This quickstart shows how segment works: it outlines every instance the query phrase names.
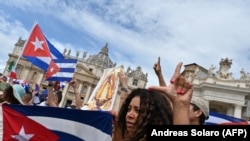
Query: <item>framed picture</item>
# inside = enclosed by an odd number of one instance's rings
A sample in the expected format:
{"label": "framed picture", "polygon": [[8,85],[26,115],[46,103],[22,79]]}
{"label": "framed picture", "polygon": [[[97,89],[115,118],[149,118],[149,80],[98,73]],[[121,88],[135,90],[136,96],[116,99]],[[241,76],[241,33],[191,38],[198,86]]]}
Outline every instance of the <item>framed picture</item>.
{"label": "framed picture", "polygon": [[119,82],[118,72],[122,72],[123,71],[123,67],[121,66],[119,67],[105,69],[103,74],[95,89],[93,91],[86,105],[81,108],[84,110],[100,110],[107,111],[112,109],[114,105],[115,100],[117,93],[118,88],[120,81]]}

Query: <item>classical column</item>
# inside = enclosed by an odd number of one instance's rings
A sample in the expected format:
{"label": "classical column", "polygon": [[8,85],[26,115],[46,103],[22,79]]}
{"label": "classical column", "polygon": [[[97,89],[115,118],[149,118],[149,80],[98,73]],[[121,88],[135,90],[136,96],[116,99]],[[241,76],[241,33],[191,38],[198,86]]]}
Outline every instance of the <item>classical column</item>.
{"label": "classical column", "polygon": [[234,117],[239,118],[241,118],[242,110],[242,106],[238,105],[235,105],[234,112]]}
{"label": "classical column", "polygon": [[80,83],[77,90],[81,95],[82,90],[81,92],[82,88],[82,83]]}
{"label": "classical column", "polygon": [[226,114],[230,116],[234,116],[234,107],[231,105],[229,105],[227,109]]}
{"label": "classical column", "polygon": [[87,103],[90,95],[91,93],[90,92],[92,87],[90,86],[89,86],[87,91],[85,95],[83,104]]}
{"label": "classical column", "polygon": [[44,75],[43,73],[39,73],[37,74],[39,78],[38,79],[37,83],[40,84],[42,83]]}
{"label": "classical column", "polygon": [[30,69],[28,69],[25,67],[24,66],[23,73],[21,73],[21,77],[18,79],[25,80],[26,80],[28,76],[29,72],[30,74],[29,70]]}

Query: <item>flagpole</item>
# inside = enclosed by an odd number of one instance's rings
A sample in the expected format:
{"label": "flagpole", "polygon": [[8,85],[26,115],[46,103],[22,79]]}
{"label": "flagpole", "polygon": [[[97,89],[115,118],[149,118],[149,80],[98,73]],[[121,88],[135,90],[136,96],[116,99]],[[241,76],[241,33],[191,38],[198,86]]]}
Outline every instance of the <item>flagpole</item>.
{"label": "flagpole", "polygon": [[25,46],[26,48],[27,42],[30,38],[31,34],[34,29],[35,25],[36,27],[37,22],[34,22],[34,24],[32,28],[29,33],[30,33],[29,36],[25,42],[25,43],[22,49],[20,54],[19,55],[17,60],[16,61],[14,68],[16,68],[17,65],[20,60],[21,57],[23,53]]}

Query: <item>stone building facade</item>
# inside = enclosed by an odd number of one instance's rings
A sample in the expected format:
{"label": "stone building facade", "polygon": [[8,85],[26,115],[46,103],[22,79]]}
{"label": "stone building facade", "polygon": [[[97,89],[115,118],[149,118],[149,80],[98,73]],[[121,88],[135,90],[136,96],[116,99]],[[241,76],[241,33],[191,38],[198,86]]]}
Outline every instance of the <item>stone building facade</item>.
{"label": "stone building facade", "polygon": [[250,75],[244,71],[244,68],[238,72],[241,73],[241,77],[237,79],[233,77],[231,72],[229,72],[232,64],[232,59],[224,58],[219,61],[219,67],[216,72],[214,72],[216,68],[213,64],[208,70],[199,65],[194,63],[192,64],[185,65],[185,69],[182,73],[186,76],[186,78],[194,84],[194,96],[200,97],[206,100],[208,103],[211,111],[217,112],[231,116],[248,120],[250,115],[249,109],[250,91]]}
{"label": "stone building facade", "polygon": [[[106,44],[99,53],[92,55],[87,56],[87,52],[83,52],[82,56],[80,56],[80,52],[76,52],[76,55],[71,55],[71,50],[64,49],[62,54],[63,54],[65,58],[74,58],[78,60],[77,63],[74,75],[79,84],[79,90],[83,104],[87,102],[92,92],[96,86],[100,79],[102,75],[104,69],[116,67],[116,63],[113,62],[109,56],[108,44]],[[12,53],[9,53],[9,58],[6,64],[5,69],[3,73],[4,75],[8,75],[7,69],[9,65],[12,61],[17,62],[16,68],[16,72],[18,79],[24,80],[32,85],[36,83],[42,86],[46,86],[47,84],[45,80],[45,72],[33,65],[20,55],[22,51],[23,47],[26,41],[20,38],[19,38],[14,48]],[[145,88],[147,83],[147,73],[143,72],[140,66],[134,69],[128,68],[124,68],[128,76],[128,89],[131,90],[135,88]],[[74,98],[75,97],[72,89],[68,87],[67,82],[63,91],[63,99],[59,106],[66,107],[74,104],[75,101]],[[120,89],[119,87],[114,105],[114,109],[118,110],[120,103]]]}

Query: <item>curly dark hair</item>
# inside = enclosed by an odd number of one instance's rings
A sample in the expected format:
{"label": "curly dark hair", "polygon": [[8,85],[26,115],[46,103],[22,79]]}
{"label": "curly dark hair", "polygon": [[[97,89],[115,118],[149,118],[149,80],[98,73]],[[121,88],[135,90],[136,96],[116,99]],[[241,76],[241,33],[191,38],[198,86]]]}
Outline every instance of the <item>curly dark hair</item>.
{"label": "curly dark hair", "polygon": [[[150,125],[169,125],[173,124],[173,115],[171,106],[169,102],[164,95],[158,92],[154,91],[148,91],[147,89],[137,88],[131,92],[125,100],[123,104],[120,109],[117,121],[117,125],[116,129],[121,131],[117,133],[121,135],[119,136],[124,139],[127,139],[131,141],[138,141],[144,139],[146,139],[147,126]],[[141,97],[140,98],[140,104],[139,115],[138,115],[135,127],[134,133],[132,136],[128,137],[126,135],[126,115],[128,111],[128,107],[132,99],[137,96]]]}

